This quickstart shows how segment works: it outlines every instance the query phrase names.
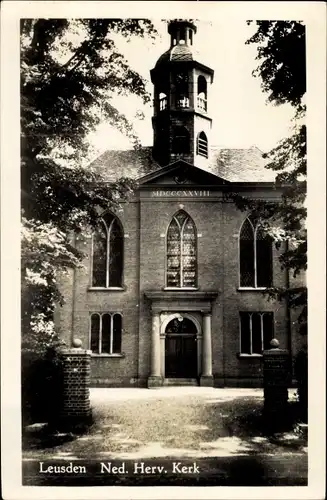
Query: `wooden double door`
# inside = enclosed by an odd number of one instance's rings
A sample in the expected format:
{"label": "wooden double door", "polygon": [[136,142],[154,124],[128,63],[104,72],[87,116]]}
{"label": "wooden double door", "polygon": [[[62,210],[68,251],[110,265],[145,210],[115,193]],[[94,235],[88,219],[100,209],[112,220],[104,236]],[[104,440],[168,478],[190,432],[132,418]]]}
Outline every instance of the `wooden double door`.
{"label": "wooden double door", "polygon": [[197,371],[197,334],[195,325],[190,320],[183,318],[184,319],[174,320],[168,324],[166,329],[165,350],[165,378],[196,378],[198,374]]}

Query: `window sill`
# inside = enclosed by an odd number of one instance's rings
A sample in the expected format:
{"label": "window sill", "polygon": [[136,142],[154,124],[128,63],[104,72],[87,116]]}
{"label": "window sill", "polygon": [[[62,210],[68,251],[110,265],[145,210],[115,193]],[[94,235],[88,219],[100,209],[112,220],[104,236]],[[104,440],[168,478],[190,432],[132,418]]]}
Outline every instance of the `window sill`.
{"label": "window sill", "polygon": [[239,287],[238,286],[237,291],[252,291],[257,292],[255,291],[261,292],[267,290],[268,287]]}
{"label": "window sill", "polygon": [[92,352],[91,357],[98,358],[124,358],[125,356],[125,354],[123,353],[115,353],[111,354],[107,353],[100,353],[102,354],[97,353],[93,353]]}
{"label": "window sill", "polygon": [[237,356],[239,358],[261,358],[264,356],[261,354],[250,354],[242,353],[238,353]]}
{"label": "window sill", "polygon": [[109,288],[103,287],[90,287],[89,286],[88,291],[98,291],[102,292],[119,291],[126,291],[126,287],[107,287]]}
{"label": "window sill", "polygon": [[197,291],[200,289],[197,287],[182,287],[184,288],[178,287],[164,287],[163,290],[166,291]]}

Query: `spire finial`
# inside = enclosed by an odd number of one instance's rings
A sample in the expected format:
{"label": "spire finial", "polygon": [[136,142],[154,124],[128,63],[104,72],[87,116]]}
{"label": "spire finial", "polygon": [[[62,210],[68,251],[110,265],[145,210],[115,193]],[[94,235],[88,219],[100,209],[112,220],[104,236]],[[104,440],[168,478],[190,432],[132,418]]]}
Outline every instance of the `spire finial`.
{"label": "spire finial", "polygon": [[183,43],[187,45],[193,45],[193,38],[196,33],[197,29],[196,25],[194,24],[192,20],[176,19],[170,21],[168,25],[168,32],[171,36],[171,47],[178,44]]}

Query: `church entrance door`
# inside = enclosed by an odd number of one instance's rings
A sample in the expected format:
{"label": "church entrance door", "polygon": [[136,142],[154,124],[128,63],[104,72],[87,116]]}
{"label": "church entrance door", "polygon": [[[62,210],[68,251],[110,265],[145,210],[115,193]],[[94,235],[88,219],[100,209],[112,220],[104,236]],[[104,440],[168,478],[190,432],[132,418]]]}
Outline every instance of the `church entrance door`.
{"label": "church entrance door", "polygon": [[166,335],[165,342],[165,376],[168,378],[193,378],[197,377],[197,330],[195,325],[190,319],[180,316],[170,321],[167,326],[165,331]]}

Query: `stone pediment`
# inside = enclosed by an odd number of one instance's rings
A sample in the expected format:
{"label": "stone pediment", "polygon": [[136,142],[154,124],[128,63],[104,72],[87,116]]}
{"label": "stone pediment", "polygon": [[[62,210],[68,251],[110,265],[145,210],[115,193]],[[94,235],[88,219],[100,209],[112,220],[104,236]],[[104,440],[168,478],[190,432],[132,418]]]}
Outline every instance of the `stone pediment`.
{"label": "stone pediment", "polygon": [[182,160],[179,160],[163,168],[138,179],[139,184],[142,186],[180,186],[206,186],[228,184],[229,182],[213,174],[203,170]]}

